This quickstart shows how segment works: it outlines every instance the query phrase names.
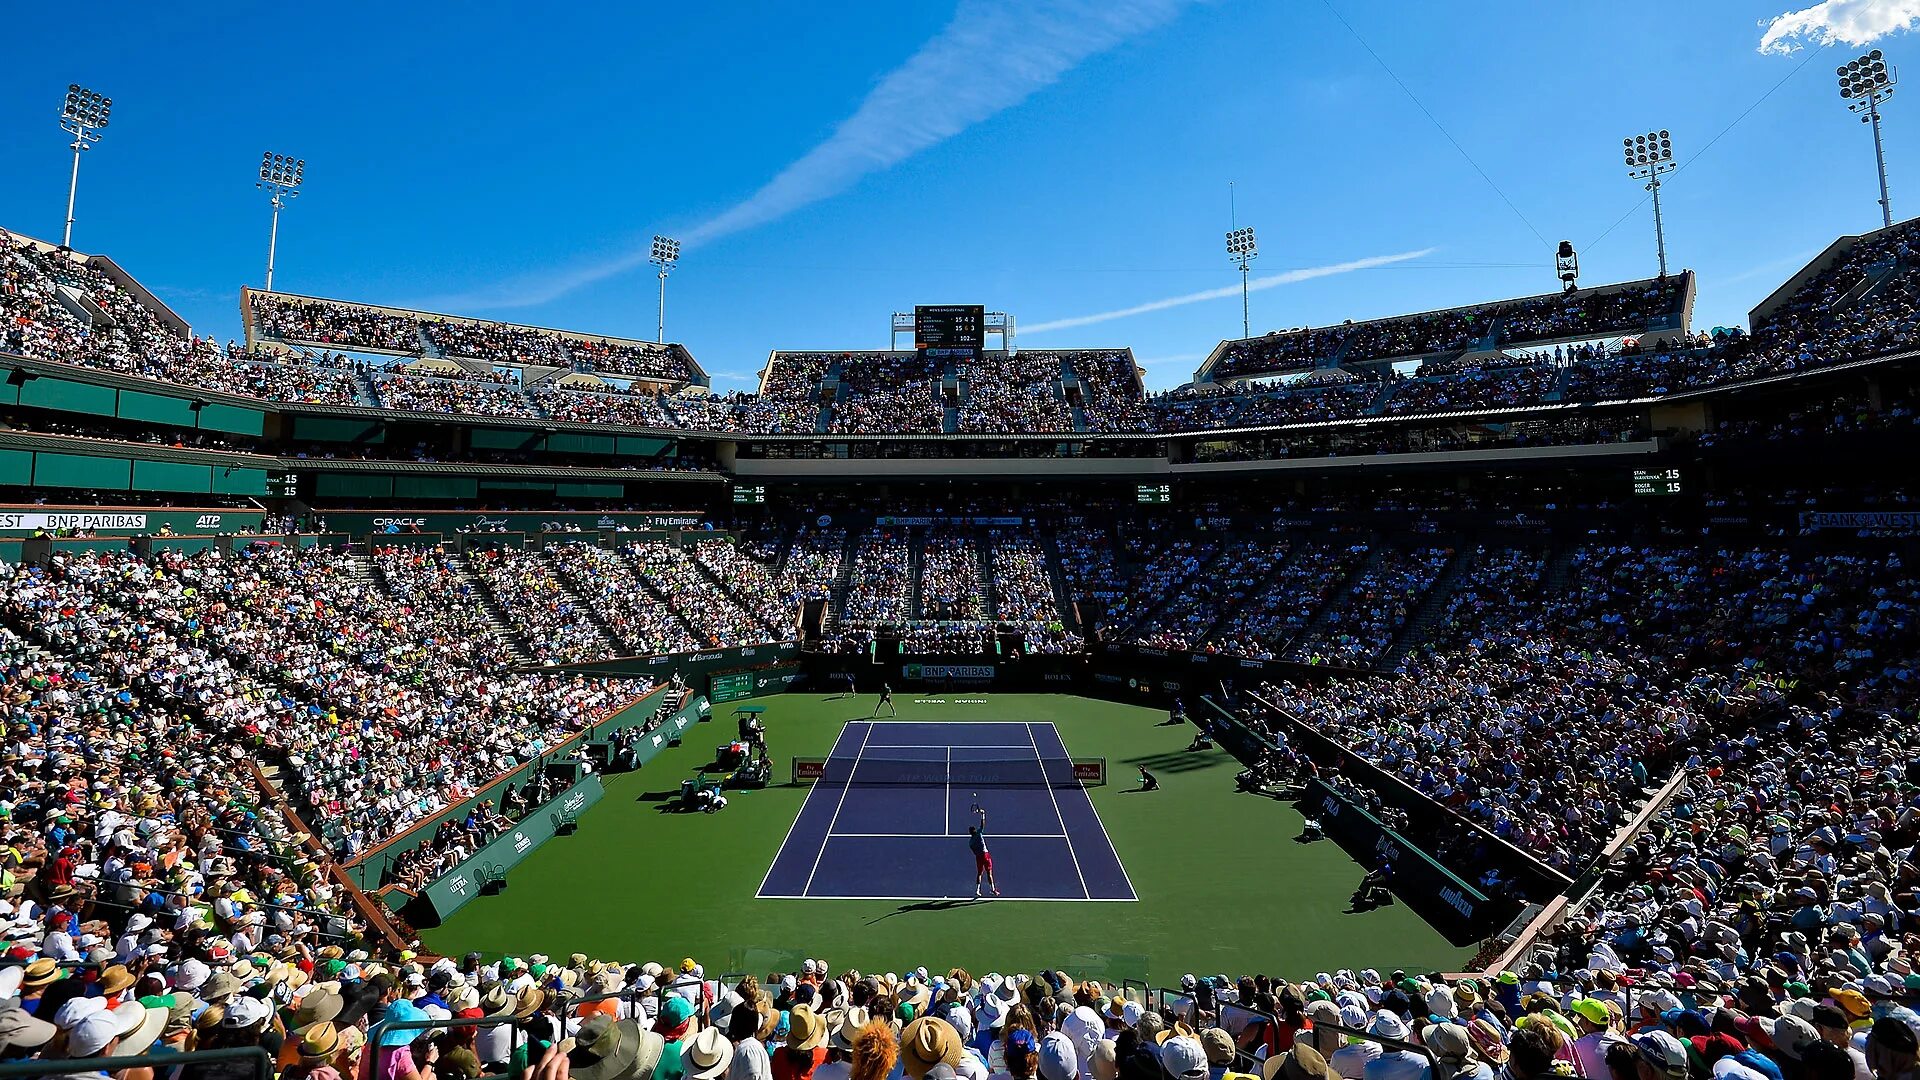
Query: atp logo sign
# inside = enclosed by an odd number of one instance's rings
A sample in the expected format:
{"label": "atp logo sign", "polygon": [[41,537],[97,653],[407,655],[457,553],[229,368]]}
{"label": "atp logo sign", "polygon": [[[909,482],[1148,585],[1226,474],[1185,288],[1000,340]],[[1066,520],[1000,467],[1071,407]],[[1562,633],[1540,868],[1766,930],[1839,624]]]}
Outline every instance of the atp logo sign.
{"label": "atp logo sign", "polygon": [[197,517],[195,524],[195,528],[213,531],[218,531],[223,516],[219,514],[204,514]]}

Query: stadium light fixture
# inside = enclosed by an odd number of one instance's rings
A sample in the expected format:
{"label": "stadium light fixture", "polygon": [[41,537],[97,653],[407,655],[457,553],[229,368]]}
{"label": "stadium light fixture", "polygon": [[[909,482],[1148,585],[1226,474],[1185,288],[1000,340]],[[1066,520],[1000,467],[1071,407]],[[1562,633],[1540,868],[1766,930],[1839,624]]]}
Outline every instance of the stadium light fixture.
{"label": "stadium light fixture", "polygon": [[1660,197],[1661,176],[1674,170],[1677,166],[1673,156],[1670,132],[1663,129],[1625,138],[1623,147],[1624,161],[1630,177],[1647,181],[1645,189],[1652,193],[1659,273],[1662,279],[1668,275]]}
{"label": "stadium light fixture", "polygon": [[678,240],[655,234],[652,241],[650,261],[658,267],[659,295],[659,311],[657,333],[657,342],[664,344],[664,330],[665,286],[668,274],[677,262],[681,246]]}
{"label": "stadium light fixture", "polygon": [[268,152],[263,155],[255,188],[268,191],[271,195],[272,217],[265,283],[266,291],[272,291],[277,243],[277,228],[279,215],[285,205],[299,194],[304,178],[304,160]]}
{"label": "stadium light fixture", "polygon": [[1231,228],[1226,234],[1226,249],[1230,259],[1236,263],[1242,275],[1243,283],[1243,338],[1250,337],[1249,288],[1249,273],[1250,263],[1258,254],[1254,227]]}
{"label": "stadium light fixture", "polygon": [[1850,110],[1861,115],[1861,121],[1872,126],[1884,228],[1893,224],[1880,122],[1880,105],[1891,97],[1897,80],[1897,71],[1888,65],[1881,50],[1875,49],[1837,68],[1839,92]]}
{"label": "stadium light fixture", "polygon": [[77,84],[69,84],[60,118],[61,129],[74,137],[70,147],[74,154],[62,248],[70,248],[79,167],[82,154],[95,142],[99,141],[110,117],[112,99]]}

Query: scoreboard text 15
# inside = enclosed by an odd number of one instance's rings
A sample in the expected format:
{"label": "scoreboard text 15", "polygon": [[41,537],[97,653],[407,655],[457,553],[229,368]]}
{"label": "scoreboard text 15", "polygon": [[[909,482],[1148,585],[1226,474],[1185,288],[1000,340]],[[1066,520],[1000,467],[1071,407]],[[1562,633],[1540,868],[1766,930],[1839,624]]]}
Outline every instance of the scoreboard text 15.
{"label": "scoreboard text 15", "polygon": [[763,504],[766,500],[766,489],[764,485],[755,485],[751,486],[737,485],[732,488],[732,503],[737,504],[749,504],[754,505]]}
{"label": "scoreboard text 15", "polygon": [[1632,473],[1632,493],[1637,496],[1656,496],[1677,495],[1682,493],[1682,481],[1680,469],[1675,468],[1653,470],[1635,469]]}
{"label": "scoreboard text 15", "polygon": [[1143,484],[1136,487],[1136,502],[1143,504],[1163,504],[1171,502],[1171,489],[1169,484]]}

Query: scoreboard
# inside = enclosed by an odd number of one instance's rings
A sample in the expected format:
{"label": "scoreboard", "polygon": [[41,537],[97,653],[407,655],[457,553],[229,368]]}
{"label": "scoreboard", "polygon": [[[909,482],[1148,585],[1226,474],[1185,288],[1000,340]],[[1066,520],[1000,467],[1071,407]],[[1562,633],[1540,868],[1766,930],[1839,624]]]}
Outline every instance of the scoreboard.
{"label": "scoreboard", "polygon": [[1675,468],[1653,470],[1636,469],[1632,471],[1632,493],[1637,496],[1665,496],[1682,494],[1682,481],[1680,469]]}
{"label": "scoreboard", "polygon": [[732,489],[732,503],[739,505],[755,505],[764,504],[766,500],[766,489],[764,485],[735,485]]}
{"label": "scoreboard", "polygon": [[754,697],[755,685],[755,677],[752,671],[725,674],[714,674],[709,677],[709,700],[716,704]]}
{"label": "scoreboard", "polygon": [[1143,484],[1136,486],[1136,502],[1142,504],[1165,504],[1171,502],[1171,487],[1167,484]]}
{"label": "scoreboard", "polygon": [[941,354],[956,352],[978,353],[985,344],[985,310],[983,305],[917,305],[914,310],[914,334],[915,348]]}

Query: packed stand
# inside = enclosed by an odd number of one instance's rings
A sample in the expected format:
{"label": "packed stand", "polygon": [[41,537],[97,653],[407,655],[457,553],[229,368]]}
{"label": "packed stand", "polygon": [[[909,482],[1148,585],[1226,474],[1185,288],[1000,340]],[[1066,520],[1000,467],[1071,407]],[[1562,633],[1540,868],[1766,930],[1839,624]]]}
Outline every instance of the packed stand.
{"label": "packed stand", "polygon": [[1421,548],[1405,551],[1390,548],[1382,550],[1352,580],[1341,597],[1321,611],[1316,628],[1296,642],[1288,654],[1296,659],[1339,666],[1364,667],[1381,657],[1455,554],[1451,548]]}
{"label": "packed stand", "polygon": [[605,659],[615,654],[614,644],[589,616],[585,605],[565,584],[539,552],[509,545],[472,550],[467,557],[468,567],[490,592],[503,613],[537,659],[546,663],[571,663]]}
{"label": "packed stand", "polygon": [[429,378],[405,375],[382,374],[374,376],[374,384],[381,408],[426,412],[446,412],[498,416],[534,417],[540,415],[539,410],[525,392],[517,386],[470,379]]}
{"label": "packed stand", "polygon": [[420,337],[422,325],[417,316],[356,305],[254,292],[250,294],[254,326],[259,332],[276,340],[349,349],[367,349],[416,355],[425,351]]}
{"label": "packed stand", "polygon": [[1086,430],[1098,432],[1139,432],[1154,430],[1154,418],[1145,401],[1139,371],[1130,352],[1109,350],[1066,353],[1083,393],[1081,407],[1086,419]]}
{"label": "packed stand", "polygon": [[970,530],[962,527],[935,525],[927,528],[922,538],[922,569],[917,583],[921,598],[921,609],[927,619],[943,621],[977,621],[982,618],[979,555]]}
{"label": "packed stand", "polygon": [[692,550],[662,541],[629,543],[621,552],[652,592],[665,602],[679,620],[694,634],[697,648],[735,647],[791,639],[791,627],[781,626],[764,614],[746,606],[723,583],[719,575],[703,572]]}
{"label": "packed stand", "polygon": [[1278,658],[1351,571],[1365,560],[1371,549],[1365,541],[1303,542],[1293,545],[1290,554],[1273,575],[1213,632],[1205,650],[1265,660]]}
{"label": "packed stand", "polygon": [[643,585],[660,545],[631,545],[619,553],[585,542],[569,542],[547,546],[542,553],[571,588],[589,607],[595,619],[616,638],[624,655],[649,656],[691,652],[703,646],[690,627],[655,591]]}
{"label": "packed stand", "polygon": [[722,587],[731,592],[741,608],[766,630],[769,640],[788,641],[796,637],[799,605],[786,596],[765,562],[746,550],[747,546],[721,539],[699,541],[693,548],[694,557]]}
{"label": "packed stand", "polygon": [[1290,547],[1286,538],[1259,540],[1250,537],[1227,545],[1216,560],[1201,573],[1190,579],[1183,588],[1166,596],[1164,604],[1128,631],[1134,643],[1176,650],[1196,650],[1225,615],[1239,608],[1286,558]]}
{"label": "packed stand", "polygon": [[944,410],[935,385],[945,370],[945,360],[914,353],[850,353],[842,363],[842,398],[832,404],[831,433],[937,433],[944,429]]}
{"label": "packed stand", "polygon": [[968,432],[1009,433],[1034,432],[1069,432],[1075,427],[1061,388],[1061,358],[1055,353],[1022,352],[1012,356],[989,355],[975,362],[963,362],[958,369],[961,393],[958,430]]}

